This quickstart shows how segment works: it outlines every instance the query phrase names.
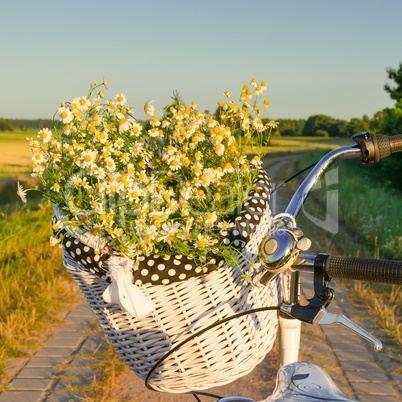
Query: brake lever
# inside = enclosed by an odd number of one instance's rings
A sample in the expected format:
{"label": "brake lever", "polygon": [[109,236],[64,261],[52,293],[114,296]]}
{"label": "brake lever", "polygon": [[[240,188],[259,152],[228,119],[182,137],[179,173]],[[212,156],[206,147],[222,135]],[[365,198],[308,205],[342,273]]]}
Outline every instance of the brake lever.
{"label": "brake lever", "polygon": [[323,325],[339,323],[370,342],[373,343],[375,350],[381,350],[382,344],[379,340],[343,315],[329,313],[326,308],[330,303],[334,296],[334,291],[327,286],[331,278],[326,275],[323,264],[320,259],[320,254],[315,258],[314,267],[314,294],[313,298],[309,300],[309,304],[304,306],[297,304],[291,305],[282,303],[280,307],[280,312],[285,316],[297,319],[306,323]]}
{"label": "brake lever", "polygon": [[382,349],[382,345],[381,341],[376,338],[359,326],[353,322],[343,315],[330,313],[324,308],[322,308],[314,319],[313,324],[317,324],[322,325],[339,323],[354,332],[358,335],[371,342],[374,346],[374,350],[378,351]]}

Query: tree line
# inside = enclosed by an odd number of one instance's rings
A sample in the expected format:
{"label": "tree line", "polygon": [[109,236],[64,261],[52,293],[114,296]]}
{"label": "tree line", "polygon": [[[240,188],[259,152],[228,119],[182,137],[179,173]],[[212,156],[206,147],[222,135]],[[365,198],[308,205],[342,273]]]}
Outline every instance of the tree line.
{"label": "tree line", "polygon": [[16,130],[21,131],[36,130],[40,130],[43,128],[49,128],[49,129],[53,128],[53,123],[51,119],[12,119],[0,118],[0,131],[12,131]]}

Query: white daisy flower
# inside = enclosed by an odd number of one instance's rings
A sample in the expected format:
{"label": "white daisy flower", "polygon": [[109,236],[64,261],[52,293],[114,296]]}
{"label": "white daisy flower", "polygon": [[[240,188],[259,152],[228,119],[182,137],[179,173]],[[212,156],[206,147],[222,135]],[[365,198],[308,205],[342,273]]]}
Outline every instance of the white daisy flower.
{"label": "white daisy flower", "polygon": [[268,123],[267,122],[267,126],[272,128],[276,128],[279,124],[279,122],[276,122],[272,120]]}
{"label": "white daisy flower", "polygon": [[257,87],[257,83],[256,79],[252,79],[251,84],[250,85],[255,88]]}
{"label": "white daisy flower", "polygon": [[218,156],[222,156],[223,155],[225,150],[225,146],[222,144],[216,144],[214,147],[214,149],[216,153]]}
{"label": "white daisy flower", "polygon": [[57,237],[52,236],[49,238],[49,242],[52,247],[53,247],[60,243],[59,239],[55,238]]}
{"label": "white daisy flower", "polygon": [[79,109],[84,112],[88,110],[88,109],[91,105],[91,101],[85,96],[78,98],[78,104]]}
{"label": "white daisy flower", "polygon": [[37,152],[39,153],[35,153],[32,157],[32,161],[36,164],[38,165],[43,163],[46,162],[47,159],[44,153],[42,152]]}
{"label": "white daisy flower", "polygon": [[223,172],[226,173],[230,173],[234,172],[234,169],[231,163],[227,162],[224,166]]}
{"label": "white daisy flower", "polygon": [[262,165],[262,162],[260,158],[257,155],[253,157],[253,158],[250,162],[251,165],[258,167],[258,166]]}
{"label": "white daisy flower", "polygon": [[263,124],[261,119],[257,117],[255,118],[254,119],[252,124],[253,126],[253,128],[260,132],[264,130],[265,128]]}
{"label": "white daisy flower", "polygon": [[88,149],[84,151],[81,156],[81,162],[83,167],[90,167],[94,166],[94,164],[97,158],[97,151],[95,150],[90,150]]}
{"label": "white daisy flower", "polygon": [[52,132],[48,128],[44,128],[38,132],[38,138],[41,138],[44,143],[48,143],[52,138]]}
{"label": "white daisy flower", "polygon": [[215,211],[211,212],[209,212],[205,214],[204,219],[205,224],[208,225],[208,226],[213,224],[217,219],[217,215]]}
{"label": "white daisy flower", "polygon": [[105,167],[108,172],[114,172],[116,170],[116,166],[114,160],[110,157],[106,159],[106,163]]}
{"label": "white daisy flower", "polygon": [[141,124],[137,123],[138,122],[133,122],[132,124],[131,133],[135,136],[137,137],[141,135],[142,128]]}
{"label": "white daisy flower", "polygon": [[68,124],[73,120],[74,116],[70,109],[66,107],[60,107],[58,110],[57,115],[58,113],[59,118],[64,124]]}
{"label": "white daisy flower", "polygon": [[119,120],[119,131],[120,135],[122,133],[130,130],[132,126],[132,120],[130,119],[126,119],[125,117],[122,113],[118,113],[116,116]]}
{"label": "white daisy flower", "polygon": [[152,101],[148,101],[144,106],[144,112],[150,117],[154,115],[155,107],[151,104],[154,103],[154,100],[150,100]]}
{"label": "white daisy flower", "polygon": [[153,127],[159,127],[161,124],[157,117],[153,116],[151,116],[150,121],[150,125]]}
{"label": "white daisy flower", "polygon": [[121,105],[123,106],[127,101],[126,97],[125,96],[122,92],[121,94],[116,94],[115,97],[116,103]]}
{"label": "white daisy flower", "polygon": [[22,185],[21,185],[18,180],[17,185],[17,194],[21,199],[23,203],[26,203],[27,201],[27,190],[24,189]]}
{"label": "white daisy flower", "polygon": [[161,233],[158,237],[158,241],[163,241],[171,246],[174,239],[179,231],[181,225],[177,222],[171,222],[169,223],[165,223],[162,225],[162,229]]}

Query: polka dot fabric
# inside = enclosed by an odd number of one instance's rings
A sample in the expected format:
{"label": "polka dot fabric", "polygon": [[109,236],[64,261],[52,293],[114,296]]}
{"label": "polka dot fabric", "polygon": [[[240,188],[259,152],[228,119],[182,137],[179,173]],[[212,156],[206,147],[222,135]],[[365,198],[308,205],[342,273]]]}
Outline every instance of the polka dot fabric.
{"label": "polka dot fabric", "polygon": [[138,285],[146,284],[159,285],[165,285],[206,274],[217,269],[223,264],[223,259],[219,260],[213,257],[207,264],[200,266],[195,264],[194,260],[188,258],[180,255],[161,257],[156,255],[151,257],[139,257],[139,265],[134,272],[135,284]]}
{"label": "polka dot fabric", "polygon": [[[181,255],[163,257],[156,255],[150,257],[139,256],[138,264],[134,269],[134,282],[137,286],[146,284],[157,285],[166,285],[206,274],[219,268],[224,262],[222,258],[215,257],[202,266],[197,265],[193,260]],[[235,227],[230,230],[221,232],[223,237],[223,243],[227,245],[231,244],[240,250],[248,241],[260,222],[260,220],[269,207],[269,200],[271,189],[271,180],[265,171],[261,170],[254,182],[252,189],[239,215],[235,220]],[[58,235],[59,239],[63,235],[63,246],[72,258],[90,272],[103,278],[107,278],[106,262],[110,256],[106,254],[96,255],[93,249],[83,244],[77,239],[68,235],[63,229]]]}
{"label": "polka dot fabric", "polygon": [[226,246],[230,244],[236,248],[241,249],[249,240],[259,224],[261,219],[268,209],[269,207],[269,201],[272,187],[270,178],[264,170],[260,169],[259,176],[253,181],[253,188],[250,192],[248,197],[243,206],[239,215],[235,220],[235,227],[222,233],[224,237],[223,242]]}
{"label": "polka dot fabric", "polygon": [[[78,239],[71,236],[64,230],[53,230],[53,234],[60,239],[62,239],[62,243],[65,249],[68,253],[75,261],[79,263],[90,272],[100,277],[109,281],[111,280],[107,276],[107,269],[104,265],[104,263],[110,256],[106,254],[95,254],[95,250],[80,242]],[[56,219],[54,216],[52,224],[56,224]]]}

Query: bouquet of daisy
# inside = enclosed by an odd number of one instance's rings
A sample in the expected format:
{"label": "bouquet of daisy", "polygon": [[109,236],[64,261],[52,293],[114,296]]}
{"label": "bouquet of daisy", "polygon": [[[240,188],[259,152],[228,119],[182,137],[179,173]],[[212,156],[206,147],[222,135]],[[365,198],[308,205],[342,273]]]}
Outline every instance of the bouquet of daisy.
{"label": "bouquet of daisy", "polygon": [[[217,110],[214,115],[198,111],[196,101],[187,106],[176,95],[170,105],[160,112],[154,107],[154,101],[147,102],[143,108],[149,120],[143,123],[134,117],[134,109],[127,107],[125,94],[118,94],[112,99],[105,98],[108,81],[91,85],[87,96],[78,97],[69,102],[62,102],[55,115],[53,129],[40,130],[37,138],[27,139],[32,152],[33,175],[41,180],[43,193],[63,214],[64,224],[105,240],[109,247],[132,259],[154,255],[162,256],[182,255],[202,264],[212,255],[224,254],[231,246],[221,242],[222,230],[230,229],[259,172],[262,145],[268,140],[275,122],[263,123],[263,116],[269,105],[269,99],[262,99],[267,86],[263,81],[259,86],[254,79],[250,85],[244,85],[238,100],[233,100],[229,92],[224,93],[225,101],[219,101]],[[61,237],[51,237],[51,244],[60,243]],[[252,158],[246,158],[246,150],[257,154]],[[19,187],[19,193],[24,199],[25,191]],[[60,222],[55,222],[54,229],[60,228]],[[94,250],[98,254],[103,250]]]}

